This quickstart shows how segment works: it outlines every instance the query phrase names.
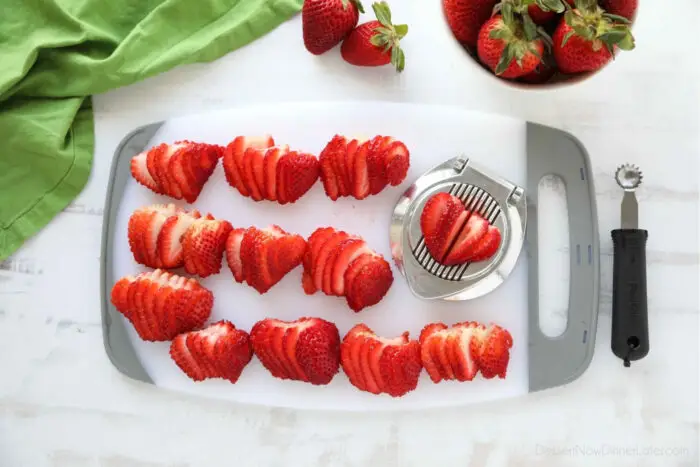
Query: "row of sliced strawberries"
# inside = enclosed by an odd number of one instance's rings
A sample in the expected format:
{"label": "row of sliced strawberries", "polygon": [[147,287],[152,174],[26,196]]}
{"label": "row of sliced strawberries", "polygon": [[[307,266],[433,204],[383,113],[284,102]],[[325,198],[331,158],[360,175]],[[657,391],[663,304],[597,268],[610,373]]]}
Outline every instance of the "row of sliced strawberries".
{"label": "row of sliced strawberries", "polygon": [[338,329],[334,323],[315,317],[305,317],[292,321],[266,318],[255,323],[249,334],[224,319],[202,328],[210,314],[213,301],[212,293],[192,279],[187,279],[158,270],[120,279],[112,289],[112,301],[116,308],[128,318],[142,339],[154,341],[172,340],[169,353],[179,368],[195,382],[218,377],[235,383],[254,354],[272,376],[280,379],[306,382],[315,385],[328,385],[341,368],[353,386],[362,391],[399,397],[416,389],[423,367],[435,384],[445,380],[472,381],[479,370],[484,378],[506,378],[512,338],[508,331],[496,325],[485,326],[475,322],[458,323],[449,328],[443,323],[431,323],[424,327],[418,340],[410,339],[408,331],[395,338],[384,338],[362,323],[351,328],[341,341]]}
{"label": "row of sliced strawberries", "polygon": [[319,290],[330,296],[344,296],[350,308],[356,312],[376,304],[386,295],[393,282],[393,275],[389,264],[382,256],[371,249],[361,237],[329,227],[317,228],[310,236],[303,260],[304,271],[302,278],[302,284],[305,292],[310,295]]}
{"label": "row of sliced strawberries", "polygon": [[178,200],[185,199],[189,204],[196,200],[215,169],[219,159],[223,154],[223,147],[214,144],[200,143],[184,140],[172,144],[162,143],[138,154],[132,158],[130,168],[132,176],[136,181],[157,194],[162,194]]}
{"label": "row of sliced strawberries", "polygon": [[321,169],[321,177],[326,195],[333,200],[349,196],[361,200],[371,195],[376,195],[389,185],[396,186],[403,182],[407,174],[410,164],[410,153],[405,144],[389,136],[378,135],[368,140],[349,139],[341,135],[335,135],[322,151],[319,157]]}
{"label": "row of sliced strawberries", "polygon": [[131,161],[131,174],[137,182],[156,193],[194,203],[215,169],[220,157],[226,181],[242,195],[256,201],[268,200],[283,204],[294,203],[310,190],[320,176],[326,193],[333,201],[346,195],[361,199],[380,193],[388,185],[397,186],[405,179],[410,165],[410,154],[405,144],[391,137],[379,135],[365,141],[335,135],[327,144],[318,157],[309,153],[291,150],[287,144],[276,144],[272,136],[237,136],[225,147],[212,144],[180,141],[170,144],[162,143],[134,156]]}
{"label": "row of sliced strawberries", "polygon": [[156,204],[139,208],[131,215],[128,225],[128,237],[130,248],[136,262],[149,267],[171,269],[184,267],[187,273],[197,275],[204,278],[220,272],[225,243],[232,227],[228,221],[217,219],[209,213],[204,216],[197,210],[188,211],[173,204]]}

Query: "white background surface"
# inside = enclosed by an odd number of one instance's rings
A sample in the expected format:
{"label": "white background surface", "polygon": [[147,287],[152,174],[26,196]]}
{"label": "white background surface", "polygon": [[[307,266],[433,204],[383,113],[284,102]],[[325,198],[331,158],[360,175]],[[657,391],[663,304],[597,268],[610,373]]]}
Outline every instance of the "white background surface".
{"label": "white background surface", "polygon": [[[587,82],[556,91],[528,92],[506,87],[474,68],[447,36],[437,2],[393,2],[394,17],[411,25],[404,43],[407,60],[406,71],[398,77],[389,67],[367,70],[346,66],[335,51],[319,58],[307,54],[301,43],[301,21],[296,17],[262,39],[213,63],[186,67],[95,98],[97,145],[91,181],[78,199],[0,269],[0,466],[138,467],[239,465],[244,466],[586,466],[698,466],[698,70],[693,49],[698,3],[693,0],[666,2],[645,0],[635,29],[637,50],[620,56],[615,64]],[[601,303],[595,355],[588,371],[572,385],[526,397],[460,409],[355,415],[251,407],[167,393],[125,379],[110,366],[102,347],[98,297],[101,215],[112,151],[124,133],[137,125],[174,116],[250,103],[307,100],[335,100],[340,98],[406,101],[461,105],[470,109],[498,112],[563,128],[579,137],[590,152],[594,169],[602,245]],[[651,352],[646,359],[625,370],[609,349],[612,254],[609,230],[618,226],[620,193],[611,178],[616,165],[632,160],[645,170],[645,184],[639,193],[641,225],[649,229],[648,267]]]}

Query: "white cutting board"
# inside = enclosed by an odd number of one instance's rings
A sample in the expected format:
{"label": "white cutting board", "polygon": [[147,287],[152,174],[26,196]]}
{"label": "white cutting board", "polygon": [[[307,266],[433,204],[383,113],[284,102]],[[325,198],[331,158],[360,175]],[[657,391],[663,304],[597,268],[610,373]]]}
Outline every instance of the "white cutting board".
{"label": "white cutting board", "polygon": [[389,338],[408,330],[415,339],[424,325],[439,320],[449,325],[466,320],[500,324],[514,336],[507,379],[484,380],[479,374],[474,381],[432,383],[424,370],[416,390],[400,398],[364,393],[352,386],[341,370],[327,387],[272,378],[254,356],[235,385],[219,379],[196,383],[188,379],[168,357],[169,342],[151,343],[140,340],[128,321],[124,322],[141,363],[157,386],[172,390],[245,403],[310,409],[359,410],[415,409],[468,404],[528,393],[527,320],[527,259],[524,252],[509,279],[491,294],[468,302],[426,302],[414,297],[391,259],[389,244],[389,220],[395,203],[402,192],[422,173],[447,159],[463,154],[517,184],[525,186],[525,122],[451,107],[353,101],[349,103],[292,104],[245,108],[169,120],[162,126],[149,145],[185,139],[225,145],[238,135],[272,134],[276,142],[318,155],[335,133],[353,136],[390,135],[404,142],[410,150],[411,166],[405,182],[400,187],[388,187],[380,194],[361,201],[349,198],[333,202],[325,195],[320,181],[295,204],[282,206],[273,202],[256,202],[242,196],[226,183],[220,163],[193,206],[153,193],[129,179],[116,217],[113,274],[117,277],[148,270],[135,262],[128,247],[127,230],[128,218],[136,208],[147,204],[175,202],[230,221],[234,227],[263,226],[273,223],[306,237],[317,227],[330,226],[360,235],[392,264],[395,280],[389,292],[379,304],[355,314],[347,306],[344,299],[320,294],[306,296],[301,287],[301,265],[263,296],[245,285],[234,282],[224,260],[220,274],[199,281],[214,293],[215,299],[211,320],[227,319],[248,332],[255,322],[268,316],[290,321],[303,316],[317,316],[336,323],[342,337],[354,325],[363,321],[378,334]]}

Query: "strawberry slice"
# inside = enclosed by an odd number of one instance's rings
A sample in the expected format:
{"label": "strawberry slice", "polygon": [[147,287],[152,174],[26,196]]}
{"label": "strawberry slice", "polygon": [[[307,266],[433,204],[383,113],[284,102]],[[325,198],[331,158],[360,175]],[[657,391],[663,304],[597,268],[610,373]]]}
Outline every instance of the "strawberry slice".
{"label": "strawberry slice", "polygon": [[206,374],[190,351],[187,341],[193,338],[187,334],[180,334],[173,339],[170,349],[170,355],[180,369],[190,378],[195,381],[202,381],[206,378]]}
{"label": "strawberry slice", "polygon": [[162,266],[158,249],[158,240],[165,222],[172,216],[181,211],[173,204],[161,205],[149,205],[150,215],[144,242],[145,249],[148,260],[147,266],[157,268],[163,267]]}
{"label": "strawberry slice", "polygon": [[367,163],[369,187],[369,194],[374,195],[380,193],[388,184],[386,172],[384,152],[393,140],[391,137],[377,135],[370,142],[367,157]]}
{"label": "strawberry slice", "polygon": [[277,201],[277,166],[280,159],[289,153],[289,145],[282,145],[280,146],[268,148],[265,152],[263,170],[264,185],[265,198],[271,201]]}
{"label": "strawberry slice", "polygon": [[310,190],[318,179],[320,171],[319,163],[317,158],[311,154],[292,151],[287,154],[279,160],[277,167],[277,186],[278,200],[281,204],[294,203]]}
{"label": "strawberry slice", "polygon": [[376,340],[369,336],[371,334],[366,334],[361,337],[363,342],[360,354],[360,367],[366,387],[366,391],[374,394],[378,394],[381,392],[372,372],[370,357],[371,353],[375,346]]}
{"label": "strawberry slice", "polygon": [[410,154],[408,149],[405,144],[399,141],[392,141],[384,153],[384,159],[386,178],[389,183],[393,186],[398,186],[405,180],[410,166]]}
{"label": "strawberry slice", "polygon": [[331,295],[343,296],[345,293],[345,273],[351,263],[359,256],[366,253],[374,253],[367,245],[366,242],[358,237],[351,237],[343,242],[343,246],[336,258],[334,259],[331,282]]}
{"label": "strawberry slice", "polygon": [[319,155],[320,171],[320,175],[326,195],[333,201],[337,200],[340,195],[339,178],[335,168],[335,155],[339,150],[343,150],[347,145],[347,141],[345,137],[341,135],[335,135],[326,145]]}
{"label": "strawberry slice", "polygon": [[488,222],[476,213],[473,213],[465,224],[451,249],[447,253],[442,263],[449,266],[464,263],[470,260],[475,250],[475,248],[482,238],[487,234],[489,225]]}
{"label": "strawberry slice", "polygon": [[136,276],[130,275],[118,280],[112,288],[110,298],[111,302],[120,313],[125,314],[129,312],[128,295],[130,286],[137,278]]}
{"label": "strawberry slice", "polygon": [[[349,236],[344,240],[343,240],[330,252],[323,268],[323,292],[327,295],[335,295],[333,288],[334,281],[336,276],[335,269],[339,258],[345,248],[350,246],[355,242],[362,242],[362,239],[356,236]],[[346,269],[348,264],[346,260]]]}
{"label": "strawberry slice", "polygon": [[348,152],[352,151],[353,155],[357,148],[357,140],[349,140],[344,147],[338,149],[334,154],[334,166],[337,176],[340,196],[350,196],[352,193],[352,183],[347,163],[348,163]]}
{"label": "strawberry slice", "polygon": [[354,168],[355,156],[360,146],[364,141],[360,141],[356,139],[352,139],[347,145],[344,164],[345,168],[347,186],[349,187],[349,196],[354,196],[355,175]]}
{"label": "strawberry slice", "polygon": [[263,188],[256,183],[258,178],[256,174],[258,165],[260,167],[261,177],[262,179],[262,165],[266,149],[251,147],[246,149],[243,160],[242,176],[244,184],[249,192],[252,199],[256,201],[261,201],[263,198],[261,188]]}
{"label": "strawberry slice", "polygon": [[498,377],[502,379],[506,377],[508,363],[510,358],[509,351],[513,343],[512,337],[508,331],[496,325],[493,324],[488,327],[481,326],[473,328],[473,335],[470,345],[471,354],[477,362],[480,371],[483,377],[487,379]]}
{"label": "strawberry slice", "polygon": [[238,136],[231,141],[224,150],[223,157],[223,166],[226,179],[229,184],[238,190],[240,194],[247,197],[250,196],[250,190],[245,182],[243,173],[244,167],[245,152],[249,148],[266,149],[275,145],[274,139],[269,135],[263,136]]}
{"label": "strawberry slice", "polygon": [[497,252],[501,242],[501,235],[498,228],[490,225],[487,232],[475,246],[474,246],[472,254],[468,261],[475,262],[482,261],[490,258]]}
{"label": "strawberry slice", "polygon": [[173,144],[167,144],[164,150],[158,152],[157,158],[155,162],[158,175],[157,177],[163,188],[165,193],[169,196],[176,199],[182,199],[182,193],[178,184],[174,176],[170,170],[170,161],[178,151],[184,149],[188,144],[180,142]]}
{"label": "strawberry slice", "polygon": [[372,140],[369,140],[360,145],[355,154],[353,166],[354,178],[353,195],[356,199],[361,200],[367,197],[370,192],[370,186],[368,170],[368,158],[370,145]]}
{"label": "strawberry slice", "polygon": [[163,268],[178,268],[184,265],[184,258],[182,248],[182,239],[185,233],[195,220],[201,217],[197,209],[190,212],[179,212],[169,217],[163,224],[157,242],[157,249],[160,259]]}
{"label": "strawberry slice", "polygon": [[308,248],[305,256],[304,263],[305,268],[312,272],[315,268],[316,259],[321,248],[336,232],[334,228],[331,227],[317,228],[310,236],[308,240]]}
{"label": "strawberry slice", "polygon": [[246,229],[240,228],[236,228],[232,230],[227,239],[226,246],[226,253],[227,263],[233,275],[236,282],[241,283],[244,281],[243,267],[240,254],[241,250],[241,244],[246,231]]}
{"label": "strawberry slice", "polygon": [[359,354],[362,344],[361,338],[356,335],[368,329],[364,324],[360,324],[353,327],[346,335],[343,339],[340,350],[341,361],[341,365],[351,384],[359,389],[364,390],[365,386],[361,378],[359,366]]}
{"label": "strawberry slice", "polygon": [[265,319],[256,323],[251,330],[250,336],[254,352],[264,367],[271,373],[273,377],[281,379],[289,379],[290,377],[283,365],[282,366],[272,351],[272,343],[271,339],[272,333],[276,331],[276,324],[278,320],[274,319]]}
{"label": "strawberry slice", "polygon": [[289,326],[285,323],[281,322],[277,322],[271,329],[269,334],[272,353],[278,364],[283,370],[284,373],[291,379],[298,379],[298,376],[291,362],[287,357],[287,350],[285,347],[284,338]]}
{"label": "strawberry slice", "polygon": [[138,154],[131,159],[130,166],[130,170],[133,177],[138,183],[158,194],[163,194],[162,188],[154,179],[148,169],[147,161],[148,155],[148,151],[145,151]]}
{"label": "strawberry slice", "polygon": [[349,306],[353,311],[358,312],[366,308],[377,304],[387,293],[393,282],[393,274],[387,261],[381,256],[374,254],[364,254],[355,259],[345,273],[346,299]]}
{"label": "strawberry slice", "polygon": [[456,327],[452,332],[453,338],[450,339],[450,342],[453,347],[453,352],[454,358],[452,363],[456,376],[459,381],[472,381],[478,372],[477,362],[473,359],[471,349],[471,341],[473,337],[473,332],[474,328],[472,326],[464,327]]}
{"label": "strawberry slice", "polygon": [[317,289],[327,292],[323,287],[323,279],[326,265],[331,255],[339,244],[350,237],[346,232],[340,231],[335,233],[320,249],[315,263],[314,282]]}
{"label": "strawberry slice", "polygon": [[420,334],[419,340],[421,348],[421,357],[422,363],[433,383],[439,383],[442,379],[442,375],[440,369],[440,362],[433,359],[431,350],[433,343],[432,341],[439,338],[438,335],[442,331],[448,328],[444,323],[432,323],[425,326],[422,330]]}
{"label": "strawberry slice", "polygon": [[146,161],[148,172],[160,190],[161,194],[170,195],[166,190],[165,181],[161,179],[161,174],[158,162],[162,153],[166,151],[168,147],[167,143],[162,143],[149,149],[146,157]]}
{"label": "strawberry slice", "polygon": [[309,381],[298,362],[296,354],[297,344],[301,331],[312,324],[310,323],[305,323],[300,326],[287,326],[286,329],[283,340],[283,344],[286,360],[289,364],[290,372],[293,376],[294,379],[305,381]]}
{"label": "strawberry slice", "polygon": [[[350,346],[348,350],[349,357],[348,357],[352,365],[357,382],[356,386],[362,390],[367,390],[367,385],[361,362],[361,356],[365,341],[365,337],[364,334],[358,334],[349,342]],[[358,326],[364,326],[368,332],[370,330],[362,324]],[[358,328],[356,327],[352,329]]]}

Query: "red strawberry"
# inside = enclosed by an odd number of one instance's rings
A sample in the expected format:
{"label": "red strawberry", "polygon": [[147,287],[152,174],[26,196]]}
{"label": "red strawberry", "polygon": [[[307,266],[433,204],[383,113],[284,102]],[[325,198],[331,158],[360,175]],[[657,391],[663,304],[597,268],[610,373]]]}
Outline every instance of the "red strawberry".
{"label": "red strawberry", "polygon": [[243,166],[244,154],[248,148],[253,148],[266,149],[275,145],[274,140],[270,135],[257,137],[247,136],[238,136],[231,141],[224,150],[222,163],[226,180],[230,185],[238,190],[241,195],[248,197],[250,193],[247,187],[243,182]]}
{"label": "red strawberry", "polygon": [[128,237],[130,248],[134,256],[136,262],[152,268],[158,268],[163,266],[160,253],[158,248],[163,227],[167,220],[176,215],[184,211],[173,204],[156,204],[137,209],[130,217],[128,225]]}
{"label": "red strawberry", "polygon": [[421,227],[426,247],[434,259],[442,264],[449,266],[488,259],[496,253],[500,245],[501,238],[500,233],[496,227],[492,226],[477,213],[469,213],[460,199],[446,192],[441,192],[432,196],[426,203],[421,214]]}
{"label": "red strawberry", "polygon": [[418,341],[409,339],[409,333],[405,332],[396,338],[385,338],[377,336],[373,331],[364,324],[357,324],[345,336],[340,346],[340,359],[343,370],[353,385],[360,390],[376,394],[384,393],[394,397],[400,397],[414,390],[417,386],[422,369],[421,362],[421,348]]}
{"label": "red strawberry", "polygon": [[386,149],[384,153],[384,159],[386,178],[389,184],[393,186],[398,186],[405,180],[410,166],[410,154],[408,149],[405,144],[399,141],[393,141]]}
{"label": "red strawberry", "polygon": [[472,48],[476,47],[478,34],[481,27],[491,16],[495,6],[498,4],[498,0],[443,0],[442,3],[444,12],[448,25],[456,39],[460,42]]}
{"label": "red strawberry", "polygon": [[465,322],[456,324],[449,328],[442,323],[432,323],[425,326],[421,332],[420,339],[422,364],[426,369],[432,381],[437,383],[443,380],[469,381],[473,380],[477,373],[481,372],[483,377],[489,379],[495,376],[505,379],[509,358],[509,350],[512,346],[512,338],[508,332],[499,326],[493,325],[487,327],[475,322]]}
{"label": "red strawberry", "polygon": [[193,221],[183,237],[182,244],[186,273],[198,275],[203,278],[220,272],[222,260],[227,238],[232,229],[231,225],[228,221],[215,219],[210,214]]}
{"label": "red strawberry", "polygon": [[318,179],[320,170],[318,158],[311,154],[292,151],[287,154],[280,159],[277,166],[277,188],[278,202],[281,204],[294,203],[310,190]]}
{"label": "red strawberry", "polygon": [[227,241],[227,262],[237,282],[245,282],[262,294],[266,293],[269,289],[279,282],[284,276],[301,263],[306,251],[306,241],[299,235],[288,233],[275,224],[263,229],[252,227],[245,230],[236,229],[231,232]]}
{"label": "red strawberry", "polygon": [[[526,1],[516,2],[516,12],[523,14],[526,8],[527,13],[534,23],[540,25],[544,25],[553,20],[559,14],[563,13],[566,8],[562,0],[536,0],[535,3],[530,3]],[[574,6],[574,0],[566,0],[569,5]]]}
{"label": "red strawberry", "polygon": [[326,145],[319,155],[320,175],[326,195],[333,201],[337,200],[339,196],[342,196],[339,185],[339,177],[336,171],[334,162],[338,154],[342,154],[346,153],[347,139],[343,136],[339,135],[335,135]]}
{"label": "red strawberry", "polygon": [[284,321],[268,318],[256,323],[251,330],[251,340],[254,352],[265,368],[276,378],[303,381],[315,385],[328,385],[339,370],[340,362],[340,337],[336,325],[320,318],[303,317],[293,321]]}
{"label": "red strawberry", "polygon": [[620,16],[629,20],[634,20],[638,6],[638,0],[602,0],[601,3],[602,8],[609,14]]}
{"label": "red strawberry", "polygon": [[306,294],[314,294],[318,289],[331,296],[345,296],[350,308],[357,312],[376,304],[385,296],[393,282],[393,275],[390,266],[383,257],[370,249],[361,237],[327,227],[316,229],[308,239],[306,253],[303,260],[304,272],[301,281]]}
{"label": "red strawberry", "polygon": [[191,212],[179,212],[169,217],[163,224],[157,240],[157,250],[160,262],[162,268],[177,268],[184,265],[184,258],[182,246],[182,240],[186,232],[195,220],[201,217],[199,211],[194,210]]}
{"label": "red strawberry", "polygon": [[170,355],[178,367],[190,378],[195,381],[201,381],[211,378],[221,378],[236,383],[244,369],[251,360],[253,354],[248,333],[235,327],[232,323],[226,320],[220,320],[201,330],[180,334],[173,339],[170,348]]}
{"label": "red strawberry", "polygon": [[203,325],[210,315],[213,304],[213,294],[194,279],[181,277],[157,268],[153,271],[141,273],[135,276],[127,276],[117,281],[112,288],[111,301],[117,310],[130,321],[140,338],[147,341],[164,341],[171,340],[180,333],[190,331]]}
{"label": "red strawberry", "polygon": [[280,145],[282,146],[269,147],[265,153],[263,164],[264,192],[264,197],[271,201],[277,201],[277,167],[280,160],[289,153],[289,145]]}
{"label": "red strawberry", "polygon": [[634,38],[629,27],[629,20],[619,16],[608,14],[592,0],[580,0],[578,4],[587,8],[568,10],[560,21],[553,36],[553,55],[560,72],[570,74],[596,71],[608,63],[613,57],[616,49],[631,50],[635,48]]}
{"label": "red strawberry", "polygon": [[358,22],[360,12],[364,13],[364,8],[359,0],[305,0],[302,9],[302,26],[304,45],[309,52],[315,55],[323,54],[338,44],[354,29]]}
{"label": "red strawberry", "polygon": [[359,146],[355,154],[354,161],[352,165],[354,177],[353,195],[356,199],[361,200],[367,197],[370,192],[370,186],[369,181],[367,159],[370,152],[370,139]]}
{"label": "red strawberry", "polygon": [[377,135],[370,142],[367,158],[367,165],[369,189],[371,195],[375,195],[381,192],[386,186],[388,182],[387,180],[384,153],[386,149],[392,141],[391,137]]}
{"label": "red strawberry", "polygon": [[404,24],[393,25],[391,21],[391,14],[388,4],[384,1],[372,3],[377,20],[364,23],[356,27],[344,40],[341,46],[341,55],[346,62],[356,66],[383,66],[391,63],[399,73],[404,70],[405,63],[405,56],[403,51],[400,47],[400,40],[408,33],[408,26]]}
{"label": "red strawberry", "polygon": [[138,154],[132,158],[130,166],[131,173],[134,179],[140,184],[158,194],[164,194],[162,188],[152,177],[147,165],[148,151],[145,151]]}
{"label": "red strawberry", "polygon": [[551,53],[545,53],[545,55],[534,71],[531,72],[518,78],[518,81],[533,84],[541,84],[549,81],[557,72],[556,65],[552,56]]}
{"label": "red strawberry", "polygon": [[484,23],[479,33],[477,48],[477,53],[480,61],[490,69],[498,76],[504,78],[516,78],[527,74],[533,71],[541,61],[544,51],[544,41],[523,26],[521,21],[517,19],[506,20],[504,16],[496,15]]}

